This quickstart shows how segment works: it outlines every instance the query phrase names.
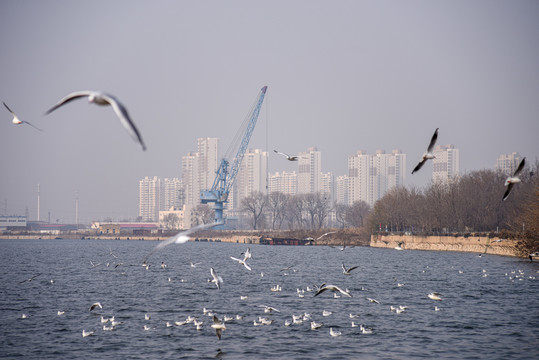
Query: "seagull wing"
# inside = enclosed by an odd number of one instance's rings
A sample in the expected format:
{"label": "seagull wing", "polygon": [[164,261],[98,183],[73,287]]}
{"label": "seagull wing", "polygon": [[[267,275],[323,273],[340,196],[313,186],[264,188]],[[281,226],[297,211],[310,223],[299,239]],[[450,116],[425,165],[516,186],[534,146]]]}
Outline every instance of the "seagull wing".
{"label": "seagull wing", "polygon": [[348,269],[349,272],[359,267],[357,266],[355,266]]}
{"label": "seagull wing", "polygon": [[222,224],[218,222],[213,222],[215,223],[206,224],[202,224],[194,227],[185,231],[180,232],[157,245],[145,258],[144,261],[146,261],[152,254],[160,249],[169,245],[175,242],[180,238],[183,236],[185,237],[188,235],[198,231],[204,230],[204,229],[213,227]]}
{"label": "seagull wing", "polygon": [[3,103],[6,108],[11,114],[15,116],[15,114],[8,106],[4,101]]}
{"label": "seagull wing", "polygon": [[314,296],[316,297],[317,296],[321,293],[327,290],[327,287],[321,287]]}
{"label": "seagull wing", "polygon": [[40,131],[41,131],[43,130],[39,128],[29,122],[25,121],[21,121],[24,123],[31,126],[36,129]]}
{"label": "seagull wing", "polygon": [[438,134],[438,129],[440,128],[437,128],[434,133],[432,137],[427,151],[430,153],[431,153],[437,140]]}
{"label": "seagull wing", "polygon": [[45,113],[45,115],[49,114],[50,113],[66,103],[70,102],[71,101],[82,97],[86,97],[95,92],[92,91],[76,91],[78,92],[73,92],[69,94],[62,99],[54,106]]}
{"label": "seagull wing", "polygon": [[509,183],[509,184],[505,193],[503,197],[504,202],[507,198],[514,184],[515,183]]}
{"label": "seagull wing", "polygon": [[282,152],[280,152],[276,150],[273,151],[276,153],[282,155],[288,158],[291,157],[287,154]]}
{"label": "seagull wing", "polygon": [[524,168],[525,162],[525,156],[521,161],[513,176],[517,176],[522,170]]}
{"label": "seagull wing", "polygon": [[102,94],[103,99],[105,99],[112,107],[124,127],[128,132],[133,139],[139,143],[145,152],[146,148],[139,131],[133,122],[130,118],[126,108],[114,97],[108,94]]}
{"label": "seagull wing", "polygon": [[421,160],[413,170],[412,173],[413,174],[421,169],[421,167],[425,164],[426,160],[427,159],[422,159],[424,160]]}

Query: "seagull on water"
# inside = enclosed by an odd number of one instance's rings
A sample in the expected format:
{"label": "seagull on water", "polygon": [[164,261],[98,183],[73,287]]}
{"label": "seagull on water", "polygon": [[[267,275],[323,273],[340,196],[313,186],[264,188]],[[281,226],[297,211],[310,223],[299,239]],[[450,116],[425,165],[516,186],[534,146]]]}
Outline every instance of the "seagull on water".
{"label": "seagull on water", "polygon": [[149,257],[155,252],[173,243],[180,244],[186,243],[190,239],[189,235],[195,232],[203,230],[222,224],[222,222],[216,222],[208,224],[203,224],[196,226],[184,231],[180,232],[173,236],[165,240],[159,244],[145,257],[143,267]]}
{"label": "seagull on water", "polygon": [[318,296],[321,293],[327,290],[329,290],[335,292],[340,292],[340,293],[349,297],[352,297],[351,293],[347,290],[343,290],[340,288],[334,285],[328,284],[322,284],[317,292],[314,296]]}
{"label": "seagull on water", "polygon": [[359,267],[357,266],[351,267],[347,269],[344,264],[343,262],[342,264],[343,274],[346,275],[351,275],[351,273],[350,272],[355,269]]}
{"label": "seagull on water", "polygon": [[342,334],[341,332],[333,330],[333,328],[330,328],[330,335],[335,337],[337,336],[341,336]]}
{"label": "seagull on water", "polygon": [[276,153],[284,156],[288,159],[286,160],[293,161],[298,161],[299,157],[297,156],[292,156],[282,152],[280,152],[276,150],[273,151]]}
{"label": "seagull on water", "polygon": [[104,106],[108,105],[112,106],[113,109],[120,121],[131,137],[141,145],[143,150],[145,151],[146,147],[138,130],[130,118],[126,108],[112,95],[97,91],[77,91],[69,94],[62,99],[54,106],[46,112],[46,115],[52,112],[61,106],[73,100],[84,97],[88,97],[88,102]]}
{"label": "seagull on water", "polygon": [[432,137],[426,153],[423,154],[421,159],[414,169],[413,168],[412,174],[420,170],[427,160],[435,158],[435,157],[432,152],[438,136],[438,129],[440,128],[437,128],[434,133]]}
{"label": "seagull on water", "polygon": [[524,157],[519,164],[518,167],[514,173],[512,177],[511,176],[507,178],[503,186],[507,186],[507,189],[505,193],[504,192],[503,200],[506,200],[514,184],[521,182],[520,178],[518,176],[519,174],[522,170],[525,164],[525,157]]}
{"label": "seagull on water", "polygon": [[82,337],[87,337],[92,335],[95,333],[92,331],[88,331],[82,330]]}
{"label": "seagull on water", "polygon": [[13,116],[12,123],[16,125],[25,124],[29,125],[40,131],[42,131],[41,129],[35,126],[29,122],[25,121],[21,121],[17,116],[8,106],[5,102],[3,103],[6,108]]}
{"label": "seagull on water", "polygon": [[315,321],[311,321],[311,328],[312,330],[316,330],[322,327],[323,325],[323,323],[316,323]]}
{"label": "seagull on water", "polygon": [[430,299],[440,301],[442,301],[441,294],[437,292],[433,292],[427,295]]}
{"label": "seagull on water", "polygon": [[264,307],[264,312],[266,313],[270,313],[274,311],[276,312],[280,312],[279,310],[273,307],[265,305],[259,305],[260,307]]}
{"label": "seagull on water", "polygon": [[215,329],[218,339],[221,340],[221,337],[222,331],[226,330],[226,326],[225,326],[224,322],[221,322],[214,314],[213,319],[213,324],[210,326]]}
{"label": "seagull on water", "polygon": [[210,268],[210,272],[213,278],[213,279],[210,281],[215,283],[218,289],[220,289],[222,282],[223,284],[223,279],[219,276],[217,274],[213,268]]}

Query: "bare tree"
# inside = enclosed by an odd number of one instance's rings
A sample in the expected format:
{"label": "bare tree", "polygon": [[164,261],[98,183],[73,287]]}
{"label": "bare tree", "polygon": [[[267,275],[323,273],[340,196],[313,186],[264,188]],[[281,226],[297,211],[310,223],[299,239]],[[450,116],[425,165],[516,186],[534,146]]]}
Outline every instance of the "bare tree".
{"label": "bare tree", "polygon": [[262,219],[263,214],[267,203],[267,197],[263,193],[259,192],[254,192],[249,196],[242,199],[241,203],[243,208],[248,212],[249,212],[252,217],[252,228],[256,229]]}
{"label": "bare tree", "polygon": [[370,211],[370,206],[366,202],[362,201],[355,201],[352,205],[348,207],[344,215],[346,223],[353,227],[363,227],[365,223],[364,223],[367,216]]}
{"label": "bare tree", "polygon": [[339,204],[339,203],[334,206],[336,216],[336,220],[339,224],[341,228],[344,228],[347,222],[346,219],[346,214],[349,208],[349,206],[344,204]]}
{"label": "bare tree", "polygon": [[269,194],[267,208],[270,215],[272,225],[272,229],[276,229],[276,224],[278,229],[280,229],[285,218],[286,214],[285,213],[288,201],[288,196],[281,192],[273,192]]}
{"label": "bare tree", "polygon": [[178,215],[173,213],[168,213],[170,214],[165,215],[162,220],[162,223],[164,223],[166,229],[178,229],[180,223],[180,219]]}
{"label": "bare tree", "polygon": [[198,225],[212,223],[215,219],[215,211],[207,204],[199,204],[191,210],[191,221],[194,226]]}

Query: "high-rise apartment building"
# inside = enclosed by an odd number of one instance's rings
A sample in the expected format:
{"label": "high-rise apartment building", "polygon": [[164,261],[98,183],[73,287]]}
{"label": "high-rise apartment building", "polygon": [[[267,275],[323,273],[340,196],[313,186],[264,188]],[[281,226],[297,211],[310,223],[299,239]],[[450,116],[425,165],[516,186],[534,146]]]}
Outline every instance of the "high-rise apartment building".
{"label": "high-rise apartment building", "polygon": [[183,183],[180,179],[176,178],[165,178],[162,182],[163,199],[163,203],[161,207],[161,211],[165,210],[176,209],[181,209],[185,203],[183,187]]}
{"label": "high-rise apartment building", "polygon": [[496,161],[495,169],[501,171],[507,175],[513,175],[522,159],[521,155],[517,152],[514,152],[510,154],[503,154],[498,157]]}
{"label": "high-rise apartment building", "polygon": [[143,221],[151,221],[156,222],[159,218],[159,212],[163,199],[161,189],[161,179],[155,176],[152,178],[146,177],[139,181],[139,215]]}
{"label": "high-rise apartment building", "polygon": [[212,187],[219,164],[218,153],[218,138],[199,138],[197,141],[197,152],[191,152],[182,157],[182,178],[184,189],[185,204],[192,205],[196,205],[200,203],[200,191],[209,189]]}
{"label": "high-rise apartment building", "polygon": [[335,203],[342,204],[347,204],[349,203],[348,199],[349,193],[348,189],[349,187],[349,177],[346,175],[341,175],[343,176],[338,176],[335,181]]}
{"label": "high-rise apartment building", "polygon": [[459,149],[456,148],[451,144],[447,145],[437,145],[434,150],[432,154],[436,157],[431,161],[433,162],[432,179],[433,183],[446,182],[453,179],[458,176],[459,172]]}
{"label": "high-rise apartment building", "polygon": [[269,180],[269,193],[276,192],[281,192],[288,195],[297,195],[297,174],[295,171],[289,172],[282,171],[284,172],[277,172],[270,175]]}
{"label": "high-rise apartment building", "polygon": [[229,201],[233,201],[232,207],[230,203],[228,208],[237,208],[241,203],[242,199],[249,196],[254,192],[260,192],[266,195],[267,187],[267,173],[268,153],[258,149],[248,149],[244,156],[234,184],[234,197],[229,196]]}
{"label": "high-rise apartment building", "polygon": [[346,197],[349,205],[358,200],[366,202],[371,206],[378,200],[384,196],[387,191],[397,186],[403,185],[406,172],[406,155],[399,150],[393,150],[391,154],[387,154],[382,150],[377,150],[375,154],[368,154],[364,151],[359,150],[355,155],[349,156],[348,163],[348,192],[347,196],[339,195],[341,199]]}
{"label": "high-rise apartment building", "polygon": [[315,193],[321,191],[320,183],[320,179],[322,159],[322,153],[315,147],[309,147],[306,152],[299,152],[298,167],[298,184],[297,190],[299,194],[310,193]]}

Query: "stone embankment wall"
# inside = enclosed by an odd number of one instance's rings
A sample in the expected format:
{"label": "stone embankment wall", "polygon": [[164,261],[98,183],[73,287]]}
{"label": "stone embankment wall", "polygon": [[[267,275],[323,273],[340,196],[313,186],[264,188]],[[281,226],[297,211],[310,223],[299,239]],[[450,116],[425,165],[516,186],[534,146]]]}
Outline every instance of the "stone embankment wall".
{"label": "stone embankment wall", "polygon": [[395,248],[400,244],[404,250],[423,250],[446,251],[454,251],[482,253],[509,256],[516,256],[515,248],[516,240],[472,236],[466,237],[444,236],[426,236],[404,235],[371,235],[370,247]]}

